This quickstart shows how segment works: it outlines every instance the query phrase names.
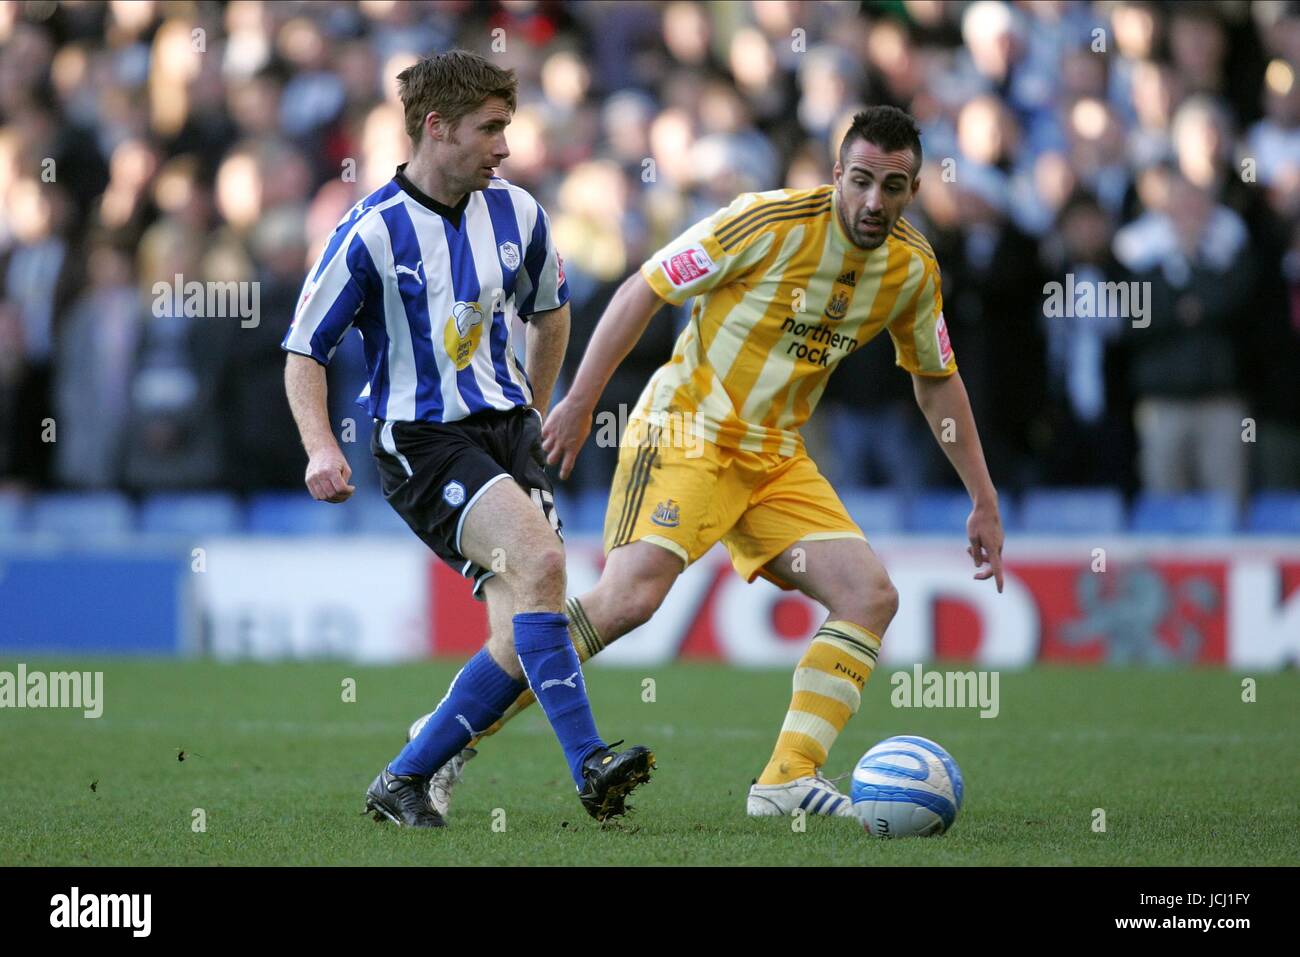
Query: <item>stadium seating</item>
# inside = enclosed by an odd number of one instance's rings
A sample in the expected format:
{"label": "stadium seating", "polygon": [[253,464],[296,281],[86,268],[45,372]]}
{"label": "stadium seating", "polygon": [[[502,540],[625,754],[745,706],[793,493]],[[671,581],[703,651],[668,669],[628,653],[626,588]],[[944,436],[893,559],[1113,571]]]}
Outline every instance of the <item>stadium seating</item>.
{"label": "stadium seating", "polygon": [[[963,491],[920,491],[907,502],[905,526],[907,531],[924,534],[966,534],[966,523],[971,511],[970,497]],[[1004,531],[1017,529],[1014,504],[1010,495],[999,492],[999,505]]]}
{"label": "stadium seating", "polygon": [[1231,534],[1236,528],[1237,509],[1231,498],[1218,493],[1168,494],[1144,492],[1138,495],[1134,505],[1131,526],[1133,532],[1151,534]]}
{"label": "stadium seating", "polygon": [[52,533],[71,538],[123,535],[134,530],[134,507],[126,495],[110,492],[89,493],[55,493],[39,495],[30,508],[30,531]]}
{"label": "stadium seating", "polygon": [[311,499],[305,491],[260,493],[250,497],[248,512],[248,531],[254,534],[280,535],[307,534],[327,535],[345,533],[348,523],[347,508]]}
{"label": "stadium seating", "polygon": [[841,493],[841,500],[854,520],[867,536],[883,533],[895,533],[903,531],[905,512],[903,499],[898,493],[886,490],[848,489]]}
{"label": "stadium seating", "polygon": [[24,530],[27,505],[21,496],[11,493],[0,493],[0,535],[12,535]]}
{"label": "stadium seating", "polygon": [[412,535],[410,528],[386,500],[377,491],[365,492],[358,490],[358,494],[343,507],[351,519],[351,530],[357,534],[378,535]]}
{"label": "stadium seating", "polygon": [[[238,496],[224,492],[164,493],[147,497],[137,508],[126,495],[115,493],[51,493],[29,497],[16,493],[0,493],[0,536],[31,532],[62,535],[124,535],[136,532],[155,535],[300,534],[409,534],[409,528],[378,493],[362,490],[343,508],[326,507],[297,492],[258,493],[249,499],[246,511]],[[999,497],[1005,530],[1025,534],[1231,534],[1238,529],[1260,535],[1300,535],[1300,493],[1264,492],[1255,496],[1238,520],[1238,510],[1229,497],[1214,493],[1172,494],[1140,493],[1127,520],[1122,494],[1115,489],[1030,489],[1014,504],[1006,493]],[[886,489],[847,488],[839,494],[851,516],[867,534],[964,534],[971,503],[964,491],[928,490],[911,495]],[[575,495],[557,491],[557,504],[568,534],[600,536],[609,495],[605,489],[587,489]]]}
{"label": "stadium seating", "polygon": [[556,490],[554,494],[555,506],[564,523],[565,531],[570,534],[577,534],[580,530],[578,526],[580,521],[578,497],[561,490]]}
{"label": "stadium seating", "polygon": [[1021,532],[1033,534],[1063,534],[1118,533],[1125,530],[1125,506],[1121,493],[1113,489],[1080,488],[1076,489],[1040,489],[1026,492],[1020,504],[1019,521]]}
{"label": "stadium seating", "polygon": [[605,488],[583,490],[572,502],[573,510],[569,512],[561,511],[561,517],[567,528],[579,533],[597,535],[602,535],[609,494]]}
{"label": "stadium seating", "polygon": [[1262,492],[1255,497],[1248,511],[1245,526],[1248,532],[1263,534],[1300,534],[1300,493]]}
{"label": "stadium seating", "polygon": [[139,516],[139,530],[146,533],[176,535],[222,535],[238,533],[243,530],[242,508],[237,498],[224,492],[183,494],[160,494],[149,497],[141,505]]}

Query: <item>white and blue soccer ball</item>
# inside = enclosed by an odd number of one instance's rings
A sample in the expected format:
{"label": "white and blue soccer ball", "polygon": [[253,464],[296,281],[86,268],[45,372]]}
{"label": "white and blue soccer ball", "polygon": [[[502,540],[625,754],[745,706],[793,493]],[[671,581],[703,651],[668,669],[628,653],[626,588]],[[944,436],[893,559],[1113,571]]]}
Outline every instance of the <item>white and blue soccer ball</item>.
{"label": "white and blue soccer ball", "polygon": [[860,760],[854,770],[850,795],[854,811],[868,833],[875,837],[938,836],[951,828],[962,805],[964,787],[961,771],[950,755],[938,744],[924,737],[905,735],[888,738],[873,746]]}

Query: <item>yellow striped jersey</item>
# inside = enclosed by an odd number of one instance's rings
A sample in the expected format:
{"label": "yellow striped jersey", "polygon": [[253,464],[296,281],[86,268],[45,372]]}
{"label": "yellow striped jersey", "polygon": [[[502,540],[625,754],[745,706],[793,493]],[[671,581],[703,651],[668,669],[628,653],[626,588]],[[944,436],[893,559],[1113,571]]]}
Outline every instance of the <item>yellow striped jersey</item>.
{"label": "yellow striped jersey", "polygon": [[809,417],[838,361],[887,329],[894,343],[897,365],[914,374],[948,376],[957,370],[943,318],[939,267],[929,243],[901,217],[882,246],[866,251],[849,242],[835,211],[832,185],[807,190],[780,190],[742,194],[732,204],[686,230],[640,267],[643,276],[660,298],[677,306],[696,296],[690,321],[677,339],[671,359],[651,377],[633,414],[634,418],[677,421],[701,438],[724,447],[789,456],[803,449],[798,429]]}

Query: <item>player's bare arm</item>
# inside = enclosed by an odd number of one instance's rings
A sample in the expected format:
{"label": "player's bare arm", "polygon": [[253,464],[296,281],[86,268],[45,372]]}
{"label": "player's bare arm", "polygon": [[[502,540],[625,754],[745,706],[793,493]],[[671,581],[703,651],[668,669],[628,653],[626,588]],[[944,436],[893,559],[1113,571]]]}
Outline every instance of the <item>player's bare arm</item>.
{"label": "player's bare arm", "polygon": [[613,373],[643,334],[650,320],[663,303],[639,272],[628,277],[615,293],[600,320],[587,348],[573,383],[566,396],[551,412],[543,427],[543,446],[550,464],[560,463],[560,479],[568,479],[579,452],[590,431],[595,405]]}
{"label": "player's bare arm", "polygon": [[570,307],[567,302],[557,309],[538,313],[530,317],[526,339],[525,370],[533,388],[532,404],[545,420],[549,409],[550,401],[570,336]]}
{"label": "player's bare arm", "polygon": [[989,474],[966,390],[958,372],[946,377],[913,375],[915,397],[941,447],[961,479],[972,499],[973,508],[967,524],[969,542],[968,551],[978,570],[974,576],[978,580],[994,578],[999,592],[1003,590],[1002,549],[1004,536],[998,508],[997,494]]}
{"label": "player's bare arm", "polygon": [[311,357],[291,352],[286,358],[285,383],[289,404],[309,459],[304,480],[314,499],[337,504],[349,499],[355,490],[349,483],[351,469],[334,436],[328,419],[326,369]]}

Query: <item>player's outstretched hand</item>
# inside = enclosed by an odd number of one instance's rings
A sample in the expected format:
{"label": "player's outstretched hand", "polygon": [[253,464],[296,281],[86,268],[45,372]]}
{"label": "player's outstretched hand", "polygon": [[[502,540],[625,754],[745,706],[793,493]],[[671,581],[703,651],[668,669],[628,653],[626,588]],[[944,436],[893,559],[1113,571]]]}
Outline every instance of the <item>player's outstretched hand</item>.
{"label": "player's outstretched hand", "polygon": [[577,457],[592,427],[592,410],[581,403],[574,401],[573,396],[567,396],[554,407],[546,418],[542,430],[542,443],[548,464],[560,463],[559,476],[562,480],[567,479],[571,473]]}
{"label": "player's outstretched hand", "polygon": [[311,456],[307,468],[305,482],[315,500],[338,504],[346,501],[355,492],[355,487],[348,484],[352,471],[341,451],[337,448],[317,452]]}
{"label": "player's outstretched hand", "polygon": [[970,545],[967,550],[977,569],[974,578],[980,580],[995,579],[998,593],[1003,591],[1002,551],[1004,535],[998,510],[995,506],[976,506],[968,517],[967,528]]}

